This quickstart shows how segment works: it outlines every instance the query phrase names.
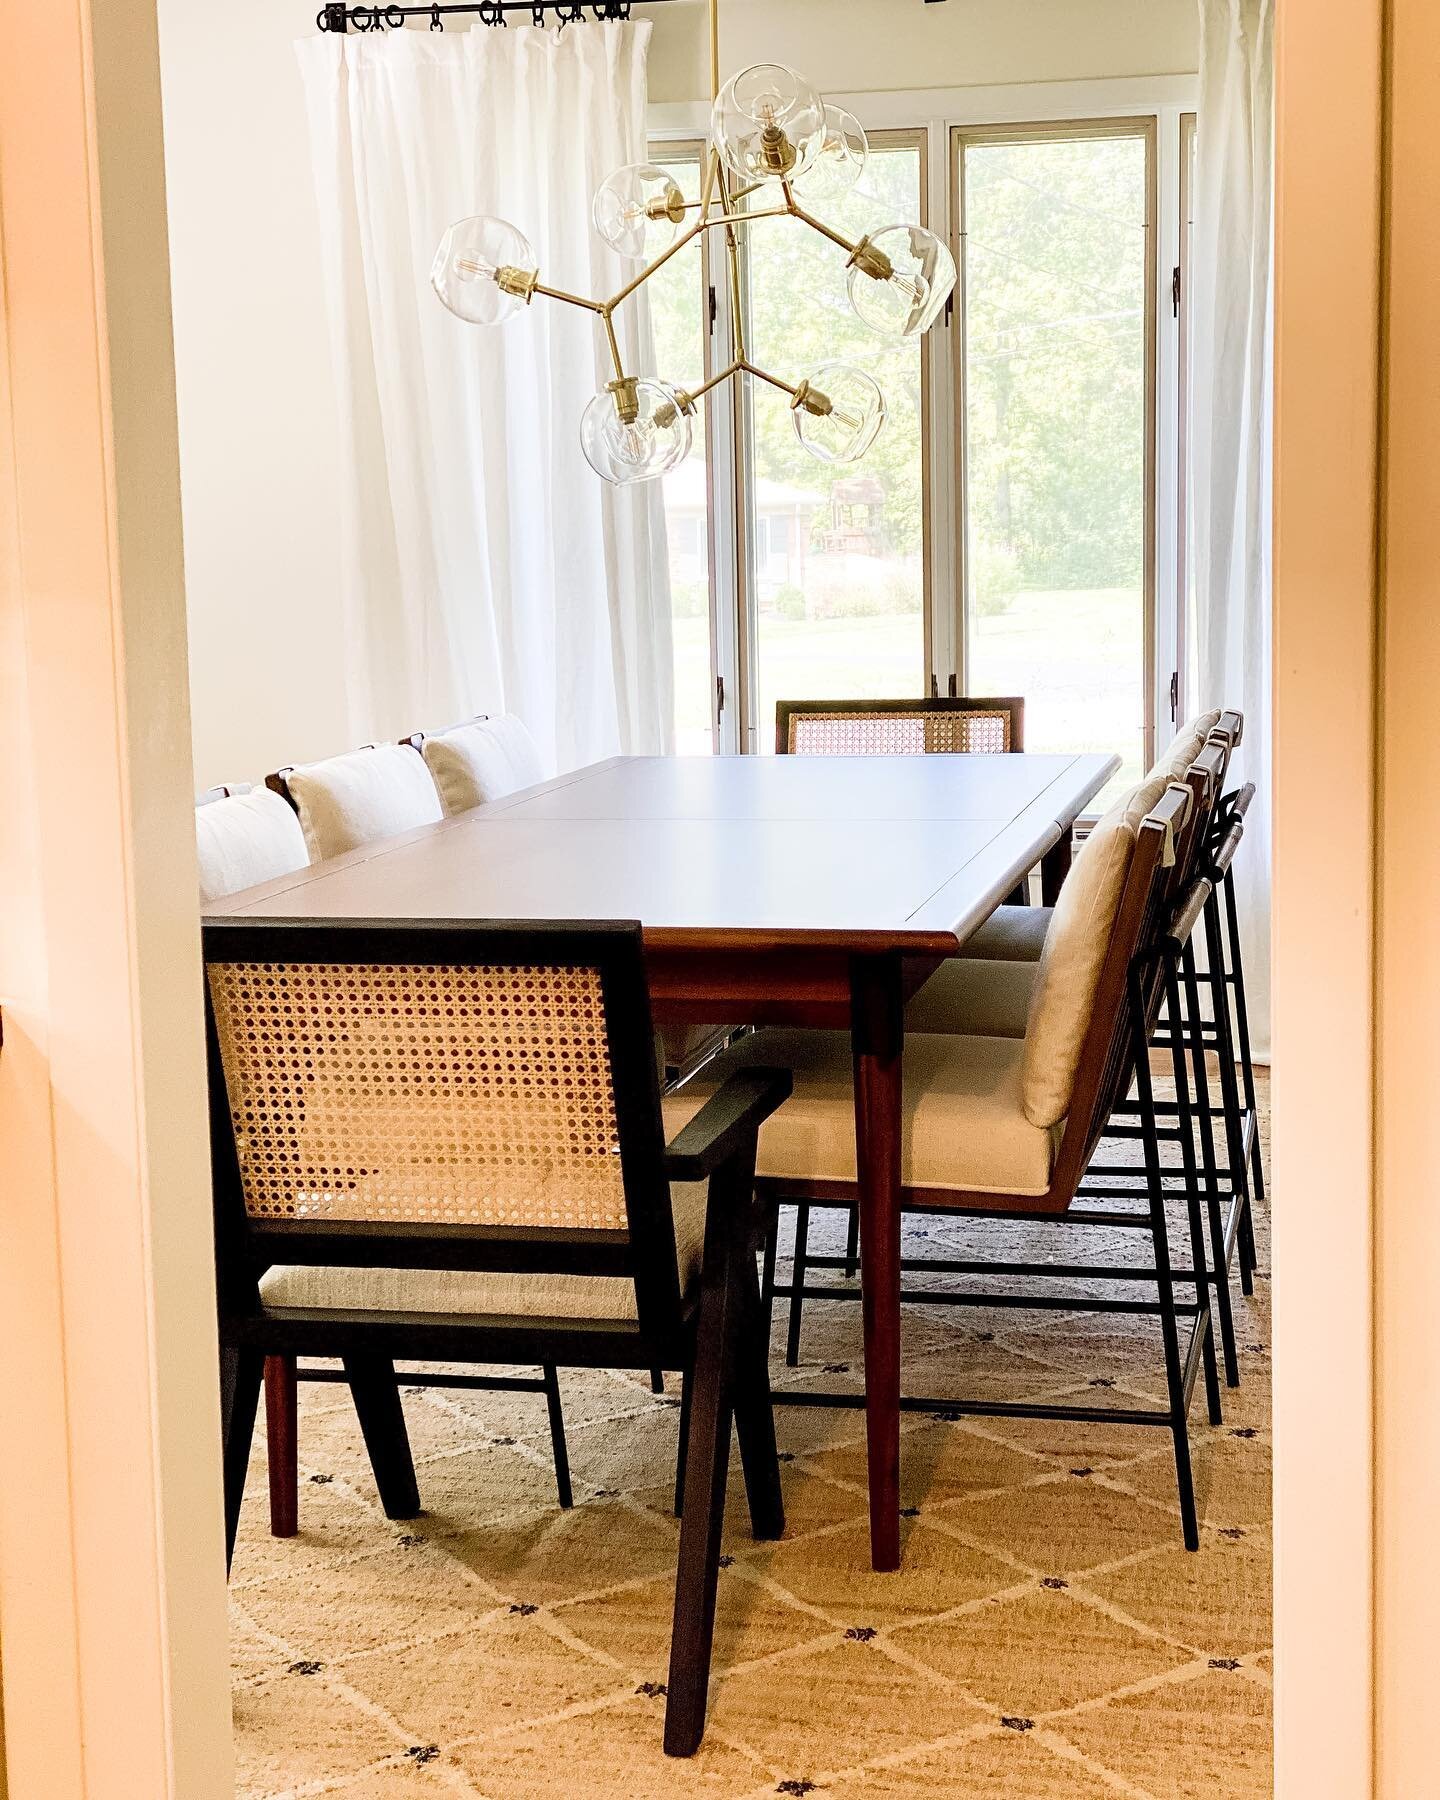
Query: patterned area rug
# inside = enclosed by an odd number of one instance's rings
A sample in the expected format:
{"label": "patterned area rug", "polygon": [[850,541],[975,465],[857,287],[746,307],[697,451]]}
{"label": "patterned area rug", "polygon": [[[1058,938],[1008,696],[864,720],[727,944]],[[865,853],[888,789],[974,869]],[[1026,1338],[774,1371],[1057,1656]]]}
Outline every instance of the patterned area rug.
{"label": "patterned area rug", "polygon": [[[1168,1434],[1152,1429],[905,1416],[902,1450],[905,1552],[900,1574],[869,1570],[862,1414],[779,1408],[788,1532],[778,1545],[750,1541],[738,1468],[731,1471],[708,1734],[693,1762],[667,1761],[660,1750],[677,1525],[671,1513],[679,1392],[657,1397],[631,1375],[561,1373],[577,1505],[556,1506],[543,1397],[413,1391],[405,1400],[425,1515],[394,1525],[380,1512],[348,1396],[333,1386],[301,1388],[301,1536],[285,1543],[268,1538],[263,1449],[257,1444],[232,1578],[238,1792],[247,1800],[306,1795],[643,1800],[813,1794],[831,1800],[925,1795],[934,1800],[1260,1799],[1270,1794],[1270,1470],[1267,1237],[1258,1217],[1262,1268],[1253,1300],[1236,1300],[1243,1388],[1225,1393],[1225,1424],[1211,1429],[1198,1391],[1191,1417],[1203,1547],[1191,1556],[1182,1547]],[[1158,1330],[1151,1321],[915,1305],[905,1309],[905,1387],[929,1395],[1163,1402]],[[1115,1262],[1142,1254],[1138,1234],[932,1220],[908,1228],[906,1251]],[[859,1305],[808,1303],[799,1369],[783,1369],[783,1318],[776,1320],[775,1363],[779,1383],[860,1390]],[[814,1215],[812,1250],[839,1248],[840,1215]]]}

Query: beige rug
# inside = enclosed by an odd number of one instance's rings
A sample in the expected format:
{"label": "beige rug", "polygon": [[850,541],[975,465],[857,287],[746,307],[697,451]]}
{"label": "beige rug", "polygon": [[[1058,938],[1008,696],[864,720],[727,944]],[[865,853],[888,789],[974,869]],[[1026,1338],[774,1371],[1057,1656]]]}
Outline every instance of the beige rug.
{"label": "beige rug", "polygon": [[[1198,1556],[1181,1547],[1169,1436],[1157,1430],[906,1416],[901,1460],[906,1538],[902,1572],[875,1576],[868,1567],[862,1414],[785,1408],[777,1412],[789,1529],[779,1545],[750,1542],[738,1470],[731,1482],[708,1736],[688,1764],[664,1759],[660,1747],[677,1525],[670,1512],[678,1407],[628,1375],[561,1373],[577,1504],[568,1514],[556,1507],[543,1397],[417,1392],[405,1399],[425,1516],[395,1525],[381,1515],[347,1395],[333,1387],[301,1389],[302,1536],[284,1543],[267,1537],[263,1450],[257,1447],[232,1578],[238,1792],[248,1800],[310,1794],[624,1800],[785,1795],[1170,1800],[1257,1800],[1271,1793],[1268,1262],[1261,1219],[1262,1273],[1254,1300],[1237,1303],[1243,1389],[1226,1393],[1225,1425],[1210,1429],[1198,1391],[1191,1417],[1204,1538]],[[1162,1402],[1158,1331],[1151,1322],[915,1306],[906,1309],[905,1380],[910,1392]],[[1138,1253],[1130,1234],[927,1221],[907,1247],[956,1253],[976,1244],[1065,1261]],[[783,1380],[859,1389],[859,1305],[808,1305],[801,1367]]]}

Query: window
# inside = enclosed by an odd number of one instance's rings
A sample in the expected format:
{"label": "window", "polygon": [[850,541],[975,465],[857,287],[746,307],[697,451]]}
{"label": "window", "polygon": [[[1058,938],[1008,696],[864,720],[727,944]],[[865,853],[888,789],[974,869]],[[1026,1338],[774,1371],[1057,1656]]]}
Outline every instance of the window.
{"label": "window", "polygon": [[[923,346],[880,338],[854,315],[845,292],[844,252],[787,219],[764,219],[746,229],[744,289],[749,346],[755,361],[793,383],[828,361],[853,362],[875,377],[887,398],[887,423],[863,461],[848,466],[820,463],[797,443],[786,396],[759,384],[743,398],[743,432],[751,513],[745,618],[752,746],[771,749],[776,701],[783,698],[855,698],[924,692],[927,677],[924,567],[925,485]],[[892,222],[924,219],[922,144],[917,135],[872,137],[870,158],[857,188],[833,201],[817,194],[810,202],[825,221],[854,239]]]}
{"label": "window", "polygon": [[[676,752],[702,755],[714,749],[714,676],[712,672],[711,490],[705,421],[697,417],[690,457],[663,479],[670,573]],[[678,385],[699,380],[706,341],[704,256],[678,255],[646,284],[655,338],[657,372]],[[700,147],[669,145],[657,157],[690,201],[699,198],[701,176]]]}
{"label": "window", "polygon": [[1149,121],[956,134],[956,195],[963,268],[960,380],[963,452],[960,458],[965,692],[1025,695],[1028,749],[1118,751],[1124,763],[1110,790],[1137,779],[1147,761],[1152,733],[1151,635],[1153,586],[1153,127]]}

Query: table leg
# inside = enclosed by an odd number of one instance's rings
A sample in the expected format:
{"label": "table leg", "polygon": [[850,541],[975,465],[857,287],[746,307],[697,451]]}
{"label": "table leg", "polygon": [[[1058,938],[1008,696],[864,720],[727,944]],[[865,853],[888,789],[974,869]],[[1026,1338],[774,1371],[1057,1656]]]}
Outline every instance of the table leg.
{"label": "table leg", "polygon": [[1040,866],[1042,905],[1053,907],[1058,897],[1060,889],[1071,865],[1073,842],[1073,828],[1067,826],[1058,842],[1042,857]]}
{"label": "table leg", "polygon": [[900,962],[892,956],[856,958],[852,966],[852,1021],[866,1394],[868,1470],[872,1566],[883,1572],[899,1568],[900,1230],[900,1167],[903,1012]]}

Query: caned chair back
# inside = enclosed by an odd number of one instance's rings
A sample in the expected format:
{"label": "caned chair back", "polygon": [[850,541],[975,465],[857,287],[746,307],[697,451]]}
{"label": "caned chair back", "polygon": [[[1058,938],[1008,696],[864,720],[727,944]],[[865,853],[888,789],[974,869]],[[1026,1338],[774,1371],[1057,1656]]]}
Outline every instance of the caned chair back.
{"label": "caned chair back", "polygon": [[626,1276],[634,1280],[640,1329],[662,1335],[676,1324],[680,1299],[648,996],[638,925],[345,923],[224,920],[206,923],[204,938],[211,1040],[212,1129],[220,1243],[235,1274],[259,1262]]}
{"label": "caned chair back", "polygon": [[1134,1045],[1130,998],[1131,971],[1175,903],[1169,877],[1175,866],[1175,845],[1190,812],[1191,796],[1185,787],[1171,783],[1139,825],[1095,991],[1052,1184],[1052,1193],[1069,1203],[1115,1105],[1123,1096],[1133,1068]]}
{"label": "caned chair back", "polygon": [[851,755],[989,752],[1000,753],[1023,751],[1024,702],[1022,697],[938,697],[848,701],[779,701],[776,710],[776,749],[780,754]]}

